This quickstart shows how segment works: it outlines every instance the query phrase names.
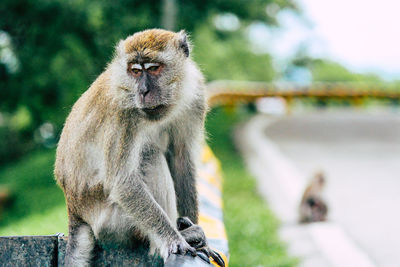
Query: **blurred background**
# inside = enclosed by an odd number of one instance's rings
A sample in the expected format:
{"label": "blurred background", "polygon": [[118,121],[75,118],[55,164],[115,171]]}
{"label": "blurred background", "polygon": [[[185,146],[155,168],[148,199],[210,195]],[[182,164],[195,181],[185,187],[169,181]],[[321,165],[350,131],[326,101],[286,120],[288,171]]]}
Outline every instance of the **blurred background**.
{"label": "blurred background", "polygon": [[[106,1],[72,0],[1,0],[0,8],[0,235],[45,235],[68,231],[63,193],[55,184],[53,170],[55,148],[64,122],[73,104],[101,72],[111,58],[116,42],[135,32],[149,28],[184,29],[190,34],[193,45],[193,58],[198,63],[206,78],[215,88],[244,94],[256,91],[259,97],[249,99],[245,97],[217,104],[210,112],[207,119],[208,143],[222,163],[225,182],[223,191],[225,219],[230,249],[230,265],[239,266],[399,266],[400,218],[397,210],[400,203],[400,122],[399,116],[400,54],[399,2],[395,0],[343,0],[329,1],[307,0],[196,0],[192,1],[166,0],[137,1],[133,0]],[[298,208],[303,192],[316,171],[324,173],[326,184],[323,194],[328,207],[327,222],[297,224]]]}

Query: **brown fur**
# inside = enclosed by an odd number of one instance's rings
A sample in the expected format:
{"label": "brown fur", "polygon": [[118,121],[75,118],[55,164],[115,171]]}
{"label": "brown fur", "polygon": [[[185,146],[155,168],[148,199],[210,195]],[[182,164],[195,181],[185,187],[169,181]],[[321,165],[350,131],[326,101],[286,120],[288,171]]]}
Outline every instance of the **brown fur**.
{"label": "brown fur", "polygon": [[125,52],[129,54],[135,51],[138,52],[142,52],[147,49],[154,51],[161,51],[165,49],[167,45],[175,36],[175,34],[169,31],[164,30],[160,29],[152,29],[136,33],[126,39],[125,46]]}

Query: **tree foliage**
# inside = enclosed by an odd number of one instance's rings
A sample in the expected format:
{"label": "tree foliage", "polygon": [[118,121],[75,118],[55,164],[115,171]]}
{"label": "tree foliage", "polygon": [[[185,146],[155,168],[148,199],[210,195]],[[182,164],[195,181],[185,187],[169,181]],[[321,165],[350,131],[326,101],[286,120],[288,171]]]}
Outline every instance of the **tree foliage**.
{"label": "tree foliage", "polygon": [[323,82],[365,82],[376,83],[381,82],[381,78],[374,74],[364,74],[354,73],[338,63],[330,61],[318,59],[319,60],[315,60],[311,69],[312,71],[314,81]]}
{"label": "tree foliage", "polygon": [[212,31],[211,32],[206,25],[197,29],[194,34],[194,41],[196,45],[194,53],[195,60],[200,66],[204,74],[208,80],[224,79],[231,80],[241,80],[270,81],[274,78],[275,72],[272,65],[272,60],[270,54],[254,54],[251,50],[247,40],[241,35],[233,33],[220,33]]}
{"label": "tree foliage", "polygon": [[350,70],[344,66],[336,62],[330,60],[317,58],[311,58],[305,55],[301,55],[293,59],[292,66],[307,68],[310,71],[312,76],[312,80],[316,82],[356,82],[379,83],[383,82],[381,78],[377,74],[368,73],[366,74],[356,73]]}

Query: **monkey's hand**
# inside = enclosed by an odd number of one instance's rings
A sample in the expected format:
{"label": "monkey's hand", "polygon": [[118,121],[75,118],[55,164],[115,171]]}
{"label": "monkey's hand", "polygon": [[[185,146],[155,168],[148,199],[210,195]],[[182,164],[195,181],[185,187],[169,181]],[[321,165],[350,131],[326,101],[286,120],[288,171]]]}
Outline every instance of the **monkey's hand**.
{"label": "monkey's hand", "polygon": [[159,248],[159,254],[166,260],[171,254],[175,254],[184,255],[188,254],[194,257],[195,256],[197,255],[196,249],[190,246],[186,240],[180,235],[179,234],[175,237],[177,238],[172,238]]}
{"label": "monkey's hand", "polygon": [[208,263],[210,263],[209,256],[220,266],[224,267],[225,265],[224,261],[220,255],[215,251],[211,249],[208,245],[206,237],[201,227],[193,223],[189,218],[185,217],[179,217],[177,220],[177,227],[181,234],[187,242],[191,246],[196,249],[198,256],[202,259]]}

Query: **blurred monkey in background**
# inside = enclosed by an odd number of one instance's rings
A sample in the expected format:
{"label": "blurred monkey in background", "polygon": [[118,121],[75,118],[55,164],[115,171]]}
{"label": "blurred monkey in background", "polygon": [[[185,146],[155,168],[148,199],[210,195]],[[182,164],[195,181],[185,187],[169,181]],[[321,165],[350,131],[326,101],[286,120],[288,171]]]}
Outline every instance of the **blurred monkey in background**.
{"label": "blurred monkey in background", "polygon": [[315,173],[314,176],[309,184],[306,188],[303,194],[300,205],[299,210],[299,223],[308,223],[313,222],[326,221],[327,217],[328,209],[326,202],[323,198],[322,194],[326,181],[325,174],[321,171]]}

